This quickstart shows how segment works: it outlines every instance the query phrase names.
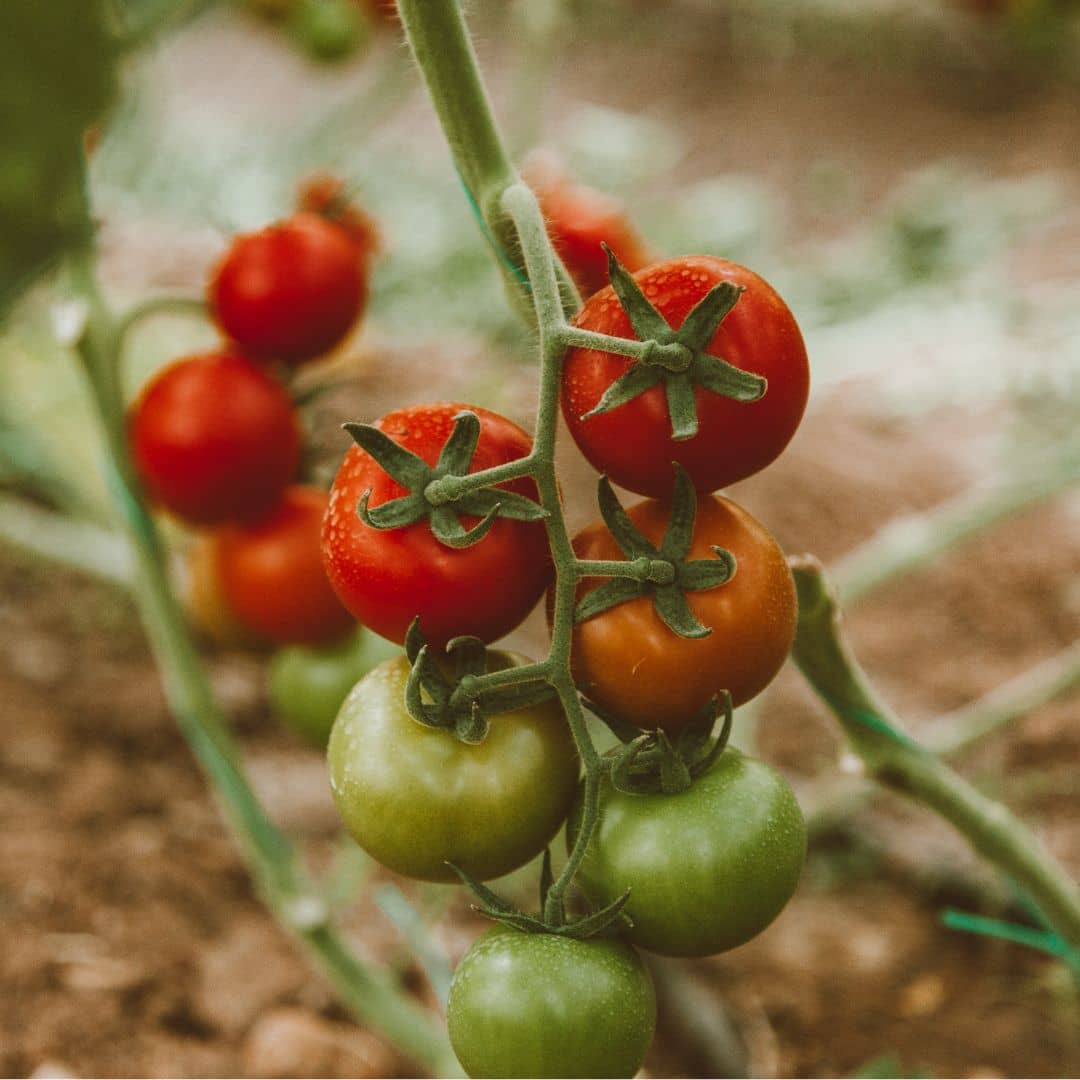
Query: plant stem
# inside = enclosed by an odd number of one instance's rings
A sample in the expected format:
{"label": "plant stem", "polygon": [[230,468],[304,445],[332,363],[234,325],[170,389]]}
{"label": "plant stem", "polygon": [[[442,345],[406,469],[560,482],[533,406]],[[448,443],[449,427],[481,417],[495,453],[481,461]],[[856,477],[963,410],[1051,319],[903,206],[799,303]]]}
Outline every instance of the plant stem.
{"label": "plant stem", "polygon": [[226,817],[265,899],[278,918],[313,958],[342,998],[351,1006],[360,1020],[398,1046],[401,1051],[436,1074],[456,1073],[456,1064],[445,1036],[427,1013],[411,1001],[394,980],[361,964],[323,919],[305,920],[296,917],[304,900],[316,900],[298,864],[290,843],[271,821],[246,780],[234,746],[167,578],[164,545],[143,504],[128,455],[123,401],[119,389],[118,355],[120,322],[108,310],[97,283],[91,250],[72,257],[74,286],[87,306],[86,328],[76,344],[106,436],[106,467],[115,504],[131,540],[136,566],[136,600],[162,676],[170,708],[225,810]]}
{"label": "plant stem", "polygon": [[977,851],[1007,873],[1027,892],[1051,927],[1074,947],[1080,946],[1080,890],[1030,832],[1004,806],[983,796],[969,783],[907,736],[895,717],[876,696],[840,634],[838,610],[817,561],[808,557],[792,561],[799,597],[799,625],[792,655],[806,678],[839,719],[849,743],[875,780],[929,807],[959,830]]}

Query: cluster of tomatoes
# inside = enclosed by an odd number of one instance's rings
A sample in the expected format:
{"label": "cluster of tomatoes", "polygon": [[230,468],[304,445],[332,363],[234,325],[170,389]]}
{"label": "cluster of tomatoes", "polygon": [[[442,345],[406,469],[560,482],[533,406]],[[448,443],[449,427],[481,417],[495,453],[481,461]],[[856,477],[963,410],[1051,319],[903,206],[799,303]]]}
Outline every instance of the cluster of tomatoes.
{"label": "cluster of tomatoes", "polygon": [[[786,447],[800,421],[808,395],[807,355],[797,324],[778,294],[753,271],[714,257],[688,257],[643,266],[632,278],[661,339],[699,341],[693,371],[723,362],[768,381],[764,395],[738,401],[699,384],[691,387],[696,428],[674,432],[669,404],[684,373],[646,373],[644,389],[621,392],[637,361],[596,348],[570,348],[560,376],[563,418],[578,447],[599,472],[646,499],[624,511],[602,482],[603,519],[572,539],[578,560],[672,559],[655,590],[638,581],[619,602],[589,602],[590,594],[609,587],[600,577],[580,579],[570,661],[576,685],[596,712],[637,736],[652,732],[647,754],[685,755],[699,766],[682,790],[629,791],[615,781],[610,761],[602,776],[599,819],[575,882],[598,910],[624,899],[629,923],[598,938],[498,925],[472,947],[455,974],[447,1012],[451,1041],[470,1076],[633,1075],[653,1037],[655,1003],[649,975],[634,946],[670,956],[703,956],[739,946],[771,923],[795,890],[805,852],[805,826],[790,787],[771,768],[732,749],[701,759],[701,721],[715,718],[719,698],[738,706],[763,690],[784,663],[796,628],[796,591],[783,552],[764,527],[734,502],[711,492],[761,470]],[[408,644],[414,619],[445,676],[406,705],[416,670],[417,651],[374,667],[350,692],[334,724],[328,750],[332,792],[345,826],[365,851],[398,873],[431,881],[454,881],[455,868],[477,882],[501,876],[540,854],[564,825],[569,849],[581,825],[584,797],[575,745],[557,702],[547,699],[492,715],[480,742],[444,725],[417,723],[415,708],[438,710],[450,687],[530,663],[517,654],[483,648],[517,626],[547,590],[552,610],[554,572],[543,520],[490,510],[496,498],[538,500],[532,477],[504,480],[482,498],[452,500],[442,479],[507,465],[530,454],[531,438],[504,416],[453,401],[393,411],[370,425],[360,425],[332,487],[322,535],[326,572],[340,599],[360,622],[393,641]],[[574,320],[578,328],[628,340],[643,339],[614,284],[594,292]],[[585,229],[581,260],[562,234],[552,237],[574,277],[588,282],[604,235]],[[715,326],[702,330],[698,305],[720,286],[734,298]],[[549,208],[579,192],[540,191]],[[716,566],[719,554],[734,571],[726,581]]]}
{"label": "cluster of tomatoes", "polygon": [[[296,368],[330,351],[348,335],[365,309],[375,232],[367,216],[349,204],[337,179],[315,176],[302,189],[296,214],[259,232],[235,237],[214,271],[207,290],[208,307],[225,340],[214,351],[182,357],[165,367],[144,387],[129,416],[129,441],[134,468],[152,504],[199,531],[188,564],[188,598],[193,617],[207,632],[228,644],[330,646],[338,657],[361,650],[385,657],[367,641],[354,641],[355,623],[331,590],[322,567],[319,536],[328,497],[322,489],[298,482],[303,454],[302,424],[289,385]],[[284,660],[273,684],[291,688],[299,683],[295,661]],[[311,728],[304,709],[286,688],[284,707]],[[314,673],[315,694],[329,681],[325,664]],[[343,691],[323,724],[324,737]]]}

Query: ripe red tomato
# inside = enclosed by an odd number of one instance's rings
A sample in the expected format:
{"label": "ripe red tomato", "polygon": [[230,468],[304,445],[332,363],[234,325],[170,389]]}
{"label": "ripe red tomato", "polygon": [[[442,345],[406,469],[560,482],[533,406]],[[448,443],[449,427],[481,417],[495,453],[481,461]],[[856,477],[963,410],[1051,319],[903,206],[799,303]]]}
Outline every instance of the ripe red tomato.
{"label": "ripe red tomato", "polygon": [[[590,463],[616,483],[638,493],[660,497],[670,494],[673,480],[672,461],[683,465],[699,491],[713,491],[755,473],[773,461],[790,441],[803,415],[809,391],[809,371],[805,346],[794,317],[777,293],[760,276],[735,263],[709,256],[692,256],[657,263],[633,275],[647,298],[675,330],[711,288],[726,279],[746,289],[716,331],[707,352],[769,380],[766,394],[754,403],[738,402],[697,386],[695,392],[699,429],[694,438],[673,441],[664,387],[658,384],[612,411],[581,420],[593,408],[610,385],[632,367],[633,360],[594,349],[570,349],[564,361],[561,396],[563,413],[572,436]],[[610,286],[593,296],[574,320],[577,326],[616,337],[636,339],[636,332]]]}
{"label": "ripe red tomato", "polygon": [[134,406],[129,423],[129,439],[135,468],[152,500],[192,524],[211,525],[234,519],[246,520],[267,512],[296,473],[302,441],[292,402],[283,387],[258,366],[238,354],[218,352],[186,357],[168,366],[149,383]]}
{"label": "ripe red tomato", "polygon": [[216,269],[209,288],[209,299],[216,321],[224,333],[256,357],[298,363],[322,355],[343,339],[359,317],[367,297],[366,263],[345,229],[317,214],[300,212],[287,220],[251,234],[237,236]]}
{"label": "ripe red tomato", "polygon": [[197,538],[189,553],[183,568],[181,597],[185,611],[194,627],[210,642],[222,649],[261,650],[268,648],[268,644],[241,622],[230,608],[223,594],[218,563],[218,541],[215,533],[204,533]]}
{"label": "ripe red tomato", "polygon": [[[730,581],[713,589],[684,594],[693,613],[713,633],[697,640],[676,635],[660,619],[649,596],[632,599],[574,626],[571,664],[575,682],[584,695],[617,716],[644,729],[681,730],[720,690],[728,689],[736,706],[750,700],[774,678],[789,652],[796,626],[797,604],[793,579],[782,550],[761,524],[734,502],[720,497],[699,497],[689,560],[714,558],[713,544],[733,553],[738,568]],[[594,523],[574,537],[573,546],[580,559],[605,560],[626,558],[603,523]],[[648,540],[658,545],[668,525],[669,505],[656,499],[635,504],[627,512],[634,525]],[[579,598],[600,585],[604,579],[587,579],[579,586]]]}
{"label": "ripe red tomato", "polygon": [[355,244],[361,259],[370,260],[379,250],[381,243],[377,226],[374,219],[355,202],[351,200],[345,184],[340,178],[328,173],[316,173],[304,180],[298,189],[296,206],[299,211],[318,214],[345,229]]}
{"label": "ripe red tomato", "polygon": [[280,503],[268,516],[250,525],[227,525],[216,536],[218,570],[226,603],[238,619],[256,634],[277,644],[320,644],[340,639],[355,628],[354,620],[338,601],[323,571],[319,547],[319,534],[328,499],[324,491],[296,484],[286,490]]}
{"label": "ripe red tomato", "polygon": [[[408,493],[367,453],[356,445],[346,454],[333,485],[323,529],[323,551],[327,574],[343,603],[361,622],[385,638],[402,643],[413,619],[419,614],[424,635],[437,648],[458,635],[473,635],[487,642],[497,640],[518,625],[540,598],[551,577],[552,567],[543,523],[497,518],[487,535],[471,547],[455,550],[436,541],[426,520],[392,530],[378,530],[365,525],[355,513],[361,497],[370,490],[369,509]],[[465,408],[479,416],[481,429],[470,472],[494,466],[528,455],[532,440],[508,419],[482,408],[453,403],[436,403],[410,407],[386,415],[373,425],[432,466],[454,427],[454,417]],[[538,497],[532,480],[516,480],[500,486],[534,500]],[[478,519],[462,516],[462,524],[470,528]]]}
{"label": "ripe red tomato", "polygon": [[583,295],[589,297],[609,284],[608,259],[600,244],[605,242],[626,269],[633,272],[648,264],[653,258],[646,244],[632,224],[624,207],[618,199],[569,179],[558,167],[547,160],[534,160],[527,168],[527,176],[535,191],[548,225],[548,230],[553,246]]}

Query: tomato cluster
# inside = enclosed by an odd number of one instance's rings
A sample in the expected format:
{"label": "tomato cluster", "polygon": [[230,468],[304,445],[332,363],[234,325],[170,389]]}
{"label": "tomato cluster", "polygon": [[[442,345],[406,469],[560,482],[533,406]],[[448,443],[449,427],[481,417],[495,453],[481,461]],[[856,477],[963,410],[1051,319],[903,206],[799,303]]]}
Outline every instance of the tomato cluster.
{"label": "tomato cluster", "polygon": [[[550,667],[486,647],[519,625],[547,589],[549,619],[561,619],[538,472],[530,437],[510,421],[480,407],[441,402],[397,410],[368,425],[346,425],[355,439],[333,484],[321,534],[326,573],[343,604],[363,624],[408,650],[371,670],[351,691],[333,724],[328,749],[331,789],[347,831],[377,860],[399,873],[436,882],[465,877],[502,925],[480,939],[457,969],[447,1009],[451,1042],[470,1076],[632,1075],[641,1065],[656,1019],[650,978],[633,946],[669,955],[702,956],[737,947],[767,927],[795,891],[805,852],[805,825],[789,785],[770,767],[725,747],[733,707],[754,698],[774,678],[789,652],[797,621],[794,583],[782,550],[761,523],[716,489],[757,472],[784,450],[799,424],[808,395],[808,367],[801,335],[788,307],[763,279],[744,267],[705,255],[654,263],[631,274],[593,233],[612,282],[593,294],[573,322],[582,345],[568,349],[561,372],[561,402],[568,429],[589,461],[619,484],[651,498],[623,510],[605,476],[600,485],[601,520],[572,538],[574,564],[558,566],[577,583],[569,660],[576,689],[624,742],[601,766],[598,802],[591,807]],[[512,911],[480,884],[539,856],[565,821],[568,850],[595,809],[598,814],[575,880],[595,912],[571,924],[546,909],[538,919]],[[548,193],[544,204],[555,245],[581,281],[589,280],[557,218],[570,195]],[[722,707],[727,717],[719,738],[710,731]]]}
{"label": "tomato cluster", "polygon": [[302,188],[298,213],[261,231],[235,237],[215,269],[206,291],[209,309],[225,340],[215,351],[181,358],[166,367],[145,387],[130,412],[129,435],[132,463],[152,503],[199,530],[189,565],[188,607],[193,619],[214,639],[226,645],[277,644],[316,645],[338,642],[355,628],[354,620],[339,603],[323,572],[319,540],[327,493],[298,482],[303,445],[301,422],[286,380],[294,367],[318,358],[343,341],[363,313],[376,234],[367,216],[349,203],[339,182],[330,177],[315,177]]}

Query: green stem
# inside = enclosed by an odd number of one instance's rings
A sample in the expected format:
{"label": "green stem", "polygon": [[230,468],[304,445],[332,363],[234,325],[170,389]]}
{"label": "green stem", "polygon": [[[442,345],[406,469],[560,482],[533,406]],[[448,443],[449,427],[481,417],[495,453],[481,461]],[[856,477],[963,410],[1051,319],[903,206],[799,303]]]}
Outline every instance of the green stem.
{"label": "green stem", "polygon": [[974,848],[1015,880],[1041,910],[1050,927],[1074,947],[1080,946],[1080,891],[1040,843],[1003,805],[987,798],[937,758],[910,739],[887,707],[879,700],[841,637],[835,601],[827,587],[820,565],[808,558],[792,561],[799,594],[800,616],[793,656],[808,681],[836,715],[854,752],[861,758],[871,778],[929,807],[959,830]]}
{"label": "green stem", "polygon": [[[517,268],[518,248],[514,227],[501,203],[503,192],[519,179],[497,130],[490,102],[479,71],[476,55],[461,12],[459,0],[398,0],[398,9],[411,51],[427,86],[460,177],[481,218],[489,238],[499,255],[498,264],[516,310],[530,322],[534,313],[529,301],[529,284]],[[564,269],[559,266],[559,285],[567,315],[580,308],[580,298]]]}
{"label": "green stem", "polygon": [[139,324],[146,319],[162,315],[179,315],[206,319],[208,309],[206,301],[200,297],[165,295],[147,299],[136,305],[117,321],[115,332],[122,348],[128,334]]}
{"label": "green stem", "polygon": [[424,490],[424,497],[434,505],[452,502],[474,491],[531,475],[537,467],[536,454],[531,452],[528,456],[462,476],[448,475],[432,481]]}
{"label": "green stem", "polygon": [[559,337],[565,348],[575,347],[592,349],[623,356],[640,361],[646,361],[656,354],[657,348],[655,342],[620,338],[568,325],[561,328]]}
{"label": "green stem", "polygon": [[115,504],[131,539],[136,565],[136,599],[163,681],[169,706],[225,811],[226,817],[266,901],[285,926],[318,963],[325,976],[364,1022],[434,1073],[456,1072],[456,1063],[445,1037],[427,1013],[413,1003],[394,981],[361,965],[322,918],[299,919],[304,900],[314,899],[288,840],[269,819],[245,778],[223,714],[218,707],[167,576],[165,550],[155,526],[141,500],[128,455],[123,401],[119,388],[118,353],[120,324],[110,313],[101,294],[94,270],[92,251],[77,254],[72,265],[75,288],[88,307],[85,329],[77,344],[106,438],[106,467]]}

